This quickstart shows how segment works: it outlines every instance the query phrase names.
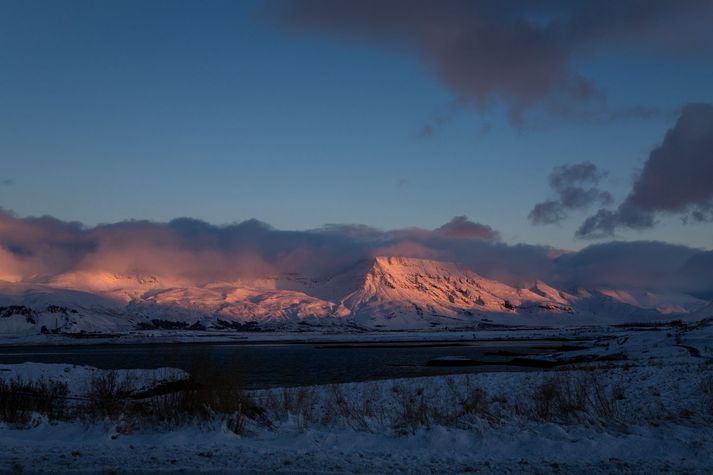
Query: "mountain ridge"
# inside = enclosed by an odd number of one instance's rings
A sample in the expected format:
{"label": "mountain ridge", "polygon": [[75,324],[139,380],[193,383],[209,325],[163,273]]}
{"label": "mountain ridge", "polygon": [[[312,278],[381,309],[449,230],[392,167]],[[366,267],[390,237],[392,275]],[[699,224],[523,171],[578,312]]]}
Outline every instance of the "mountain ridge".
{"label": "mountain ridge", "polygon": [[[122,331],[134,329],[167,326],[194,326],[199,329],[221,329],[227,325],[239,328],[245,324],[269,327],[293,328],[301,323],[331,326],[349,324],[366,328],[391,329],[447,328],[471,326],[494,321],[506,324],[560,324],[611,321],[633,318],[652,318],[688,313],[704,307],[705,301],[682,295],[661,296],[651,292],[628,289],[581,289],[575,293],[569,293],[538,280],[528,287],[519,288],[484,277],[457,263],[396,256],[377,256],[371,259],[359,261],[343,271],[327,277],[312,278],[294,273],[196,285],[182,279],[150,275],[122,275],[103,272],[84,272],[61,275],[42,283],[21,283],[3,282],[0,286],[0,326],[0,333],[37,332],[43,327],[60,331]],[[24,307],[17,315],[8,313],[11,306]],[[56,307],[66,308],[68,312],[51,312]]]}

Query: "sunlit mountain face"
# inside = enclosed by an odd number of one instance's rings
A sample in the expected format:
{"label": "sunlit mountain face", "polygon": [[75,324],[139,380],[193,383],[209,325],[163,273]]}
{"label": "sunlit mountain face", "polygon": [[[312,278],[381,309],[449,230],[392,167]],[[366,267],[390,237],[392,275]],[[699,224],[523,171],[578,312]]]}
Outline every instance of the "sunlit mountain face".
{"label": "sunlit mountain face", "polygon": [[0,237],[3,262],[0,295],[5,318],[0,320],[5,332],[35,332],[52,327],[57,331],[112,331],[155,328],[238,329],[247,324],[288,328],[301,325],[396,329],[465,327],[491,322],[511,324],[573,324],[615,322],[633,318],[648,319],[691,315],[705,305],[710,286],[709,251],[655,242],[613,242],[588,246],[578,251],[503,242],[496,230],[459,216],[434,230],[414,228],[386,231],[360,226],[329,226],[309,231],[281,231],[254,220],[228,226],[216,226],[194,220],[180,219],[169,222],[128,222],[88,227],[51,218],[20,218],[6,212],[0,214]]}
{"label": "sunlit mountain face", "polygon": [[683,293],[657,293],[624,288],[580,288],[564,291],[537,280],[527,287],[516,287],[484,277],[455,263],[393,256],[380,256],[359,261],[341,273],[312,277],[292,272],[197,285],[150,275],[128,275],[84,272],[63,274],[43,283],[0,283],[0,301],[3,305],[2,325],[5,332],[31,333],[50,330],[68,332],[86,331],[99,332],[157,329],[214,330],[257,328],[295,329],[304,324],[314,328],[409,329],[439,329],[476,327],[483,324],[530,325],[564,325],[625,322],[632,318],[651,320],[688,316],[705,307],[707,302]]}

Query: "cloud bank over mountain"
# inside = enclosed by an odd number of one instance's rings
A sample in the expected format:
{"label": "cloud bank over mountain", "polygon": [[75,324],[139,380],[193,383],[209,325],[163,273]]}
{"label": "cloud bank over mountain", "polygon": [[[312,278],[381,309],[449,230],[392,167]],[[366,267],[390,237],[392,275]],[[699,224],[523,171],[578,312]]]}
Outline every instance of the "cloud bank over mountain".
{"label": "cloud bank over mountain", "polygon": [[614,242],[590,246],[578,252],[570,252],[550,247],[521,244],[512,245],[497,240],[498,234],[491,228],[459,216],[435,230],[409,228],[386,231],[359,225],[331,225],[309,231],[281,231],[255,219],[221,227],[190,218],[179,218],[166,223],[146,221],[130,221],[87,227],[75,222],[66,222],[50,217],[22,218],[4,210],[0,215],[0,279],[15,281],[39,281],[69,272],[84,271],[103,271],[121,274],[147,274],[173,278],[199,284],[296,271],[309,276],[323,276],[342,271],[361,259],[382,255],[428,258],[456,262],[484,276],[514,284],[527,284],[539,279],[566,288],[581,286],[627,286],[657,290],[678,290],[700,293],[713,293],[713,252],[657,242]]}
{"label": "cloud bank over mountain", "polygon": [[450,221],[435,230],[436,233],[439,233],[446,237],[456,239],[481,239],[489,241],[496,241],[500,240],[500,234],[491,227],[483,224],[470,221],[466,216],[456,216]]}

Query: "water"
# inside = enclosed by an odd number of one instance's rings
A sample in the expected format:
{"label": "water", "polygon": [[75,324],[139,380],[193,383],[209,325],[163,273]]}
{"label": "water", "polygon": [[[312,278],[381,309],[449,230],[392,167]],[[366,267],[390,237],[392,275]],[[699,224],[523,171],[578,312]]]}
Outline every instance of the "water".
{"label": "water", "polygon": [[451,342],[375,344],[361,343],[356,346],[303,343],[261,343],[257,344],[211,343],[187,344],[109,345],[48,346],[36,347],[0,347],[0,363],[6,364],[27,362],[62,363],[92,366],[105,369],[174,367],[201,374],[218,373],[227,378],[237,378],[247,389],[336,383],[447,374],[513,370],[519,369],[500,365],[467,367],[430,367],[425,364],[434,357],[457,356],[496,363],[507,361],[513,356],[485,354],[504,350],[517,353],[538,354],[551,352],[552,342]]}

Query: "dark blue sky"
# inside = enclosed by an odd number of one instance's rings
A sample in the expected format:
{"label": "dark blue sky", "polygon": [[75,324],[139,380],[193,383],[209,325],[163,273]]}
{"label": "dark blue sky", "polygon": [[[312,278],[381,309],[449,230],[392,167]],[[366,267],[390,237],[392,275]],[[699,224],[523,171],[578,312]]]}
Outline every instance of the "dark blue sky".
{"label": "dark blue sky", "polygon": [[[709,49],[684,47],[661,48],[649,39],[635,43],[608,41],[567,54],[567,65],[606,93],[606,107],[614,116],[605,120],[581,120],[532,108],[533,121],[514,124],[498,87],[508,79],[494,76],[492,100],[485,109],[470,102],[448,114],[449,108],[464,93],[437,69],[438,54],[367,35],[341,35],[304,21],[296,29],[274,19],[272,5],[259,2],[185,1],[5,1],[0,6],[0,204],[20,216],[45,215],[92,224],[135,218],[163,221],[185,215],[216,223],[228,223],[255,217],[281,229],[308,229],[327,223],[360,223],[388,229],[415,226],[434,229],[459,214],[496,228],[507,242],[543,243],[578,249],[590,241],[574,239],[574,231],[597,206],[570,211],[567,219],[556,225],[534,226],[527,217],[534,204],[552,196],[547,179],[554,166],[590,162],[609,173],[599,183],[618,203],[626,197],[639,170],[676,121],[680,107],[689,102],[713,102],[713,57]],[[663,213],[657,225],[643,231],[620,229],[616,236],[623,239],[655,239],[708,248],[713,247],[711,223],[682,224],[680,215]],[[616,112],[648,108],[656,112],[616,118]],[[430,135],[421,133],[427,124],[434,126]],[[512,74],[528,74],[527,67]]]}

